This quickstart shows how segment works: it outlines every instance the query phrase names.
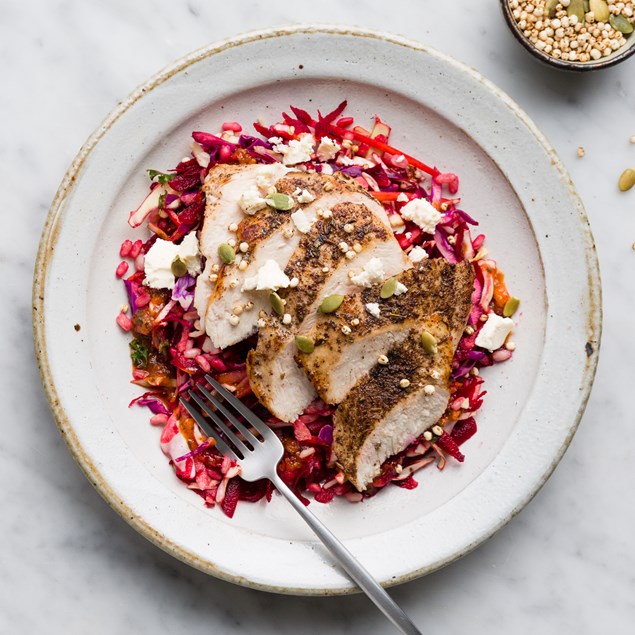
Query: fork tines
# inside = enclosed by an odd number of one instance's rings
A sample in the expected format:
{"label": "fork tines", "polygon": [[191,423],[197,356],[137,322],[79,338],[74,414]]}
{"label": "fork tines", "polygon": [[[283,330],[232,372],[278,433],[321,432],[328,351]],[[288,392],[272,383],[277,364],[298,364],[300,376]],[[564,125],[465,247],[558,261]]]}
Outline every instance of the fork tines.
{"label": "fork tines", "polygon": [[196,403],[203,412],[198,411],[190,402],[181,397],[181,404],[194,419],[204,433],[213,438],[219,451],[235,460],[242,459],[255,449],[260,440],[237,418],[236,414],[242,415],[265,439],[272,433],[266,424],[259,419],[255,414],[229,391],[209,375],[205,375],[205,379],[216,392],[216,396],[199,383],[196,387],[198,392],[202,394],[204,399],[193,389],[188,390],[188,394],[191,400]]}

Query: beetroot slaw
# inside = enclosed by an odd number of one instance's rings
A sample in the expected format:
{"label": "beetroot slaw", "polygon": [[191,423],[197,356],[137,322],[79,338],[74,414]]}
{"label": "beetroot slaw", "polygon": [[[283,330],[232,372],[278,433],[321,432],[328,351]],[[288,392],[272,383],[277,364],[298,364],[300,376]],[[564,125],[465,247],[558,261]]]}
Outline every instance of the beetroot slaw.
{"label": "beetroot slaw", "polygon": [[[295,107],[277,123],[267,127],[259,121],[253,125],[262,138],[244,134],[239,122],[225,122],[219,135],[198,131],[192,133],[192,155],[168,172],[148,171],[151,179],[150,193],[128,219],[131,227],[148,227],[150,238],[123,241],[116,276],[123,279],[130,304],[115,318],[122,329],[135,335],[130,344],[133,382],[147,390],[129,404],[147,407],[152,414],[150,422],[162,428],[160,444],[179,478],[202,497],[208,506],[218,505],[231,518],[239,501],[270,500],[273,488],[268,480],[250,483],[240,479],[240,467],[218,453],[178,404],[179,395],[204,379],[208,372],[240,398],[277,432],[286,450],[278,469],[280,476],[305,503],[309,495],[323,504],[338,496],[357,503],[391,484],[408,489],[416,488],[415,472],[434,463],[442,471],[448,458],[463,462],[460,446],[477,432],[474,414],[481,406],[485,393],[479,369],[511,358],[512,345],[492,352],[476,346],[476,338],[484,323],[483,317],[491,312],[501,314],[510,297],[495,261],[487,258],[484,234],[471,235],[478,222],[460,208],[458,176],[442,172],[389,145],[390,128],[377,117],[370,131],[355,125],[353,117],[342,116],[347,102],[342,102],[332,113],[314,118],[306,111]],[[331,173],[339,170],[353,178],[384,205],[402,250],[423,249],[429,258],[443,257],[451,263],[469,259],[474,269],[475,279],[469,323],[460,341],[452,363],[451,396],[448,408],[439,422],[442,433],[415,440],[406,450],[387,460],[369,490],[362,495],[338,472],[332,451],[334,407],[316,399],[293,424],[279,421],[260,405],[251,391],[245,368],[246,353],[255,345],[256,336],[223,350],[215,349],[201,328],[199,316],[193,307],[195,276],[180,276],[173,291],[144,287],[144,256],[157,238],[177,242],[187,234],[200,229],[206,205],[202,185],[210,168],[220,163],[271,163],[282,159],[275,149],[277,143],[286,142],[308,133],[315,135],[316,145],[326,136],[342,147],[334,158],[322,163],[315,158],[301,165],[308,171]],[[416,225],[401,218],[400,209],[414,198],[426,198],[443,215],[433,235],[426,234]]]}

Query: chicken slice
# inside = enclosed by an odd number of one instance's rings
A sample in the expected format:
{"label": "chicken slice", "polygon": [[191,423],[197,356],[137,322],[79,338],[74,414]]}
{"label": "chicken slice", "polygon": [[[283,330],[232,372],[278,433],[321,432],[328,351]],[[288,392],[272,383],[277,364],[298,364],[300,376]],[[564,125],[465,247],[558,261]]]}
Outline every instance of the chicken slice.
{"label": "chicken slice", "polygon": [[[304,372],[294,361],[296,351],[295,336],[310,331],[319,317],[318,308],[324,298],[333,294],[349,294],[358,289],[350,279],[349,273],[361,271],[372,258],[380,258],[387,276],[394,275],[411,267],[412,263],[404,254],[389,228],[365,205],[343,202],[332,207],[330,218],[318,220],[307,235],[303,236],[285,271],[289,278],[298,278],[298,286],[281,294],[286,298],[285,312],[291,316],[292,322],[285,326],[278,317],[269,317],[261,328],[257,348],[248,354],[247,369],[252,389],[263,405],[279,419],[292,422],[316,396],[315,389]],[[339,246],[344,242],[357,247],[346,252]]]}
{"label": "chicken slice", "polygon": [[[381,282],[347,297],[334,314],[318,315],[316,324],[307,334],[317,345],[311,354],[297,352],[295,359],[303,367],[322,400],[332,404],[339,404],[360,379],[376,364],[379,357],[404,340],[412,329],[418,329],[430,315],[437,313],[441,316],[458,342],[470,309],[473,278],[473,267],[465,261],[454,266],[441,258],[421,262],[412,269],[402,273],[396,278],[409,290],[405,293],[385,300],[380,299]],[[365,307],[376,304],[379,315],[375,316]]]}
{"label": "chicken slice", "polygon": [[246,278],[255,277],[261,267],[271,259],[283,270],[298,247],[303,234],[292,217],[293,212],[301,210],[306,224],[311,226],[324,210],[329,210],[343,200],[365,205],[373,211],[368,213],[375,219],[375,223],[385,228],[389,227],[383,207],[373,200],[354,180],[339,174],[327,175],[292,172],[278,180],[275,185],[278,192],[292,195],[298,191],[307,190],[314,199],[304,204],[296,203],[291,210],[281,211],[268,207],[251,216],[243,216],[235,236],[238,244],[245,242],[248,246],[248,252],[241,256],[235,263],[221,267],[216,284],[209,298],[205,319],[205,329],[216,347],[223,348],[241,341],[256,332],[261,312],[270,313],[269,291],[243,291]]}
{"label": "chicken slice", "polygon": [[380,471],[381,466],[385,460],[403,450],[426,430],[435,425],[446,409],[450,395],[449,384],[453,351],[453,344],[450,331],[439,315],[434,315],[419,325],[437,338],[438,348],[435,355],[427,354],[419,342],[418,331],[410,331],[405,340],[388,352],[388,364],[376,364],[366,377],[353,388],[339,406],[334,415],[334,450],[338,465],[348,480],[360,491],[365,491]]}
{"label": "chicken slice", "polygon": [[234,165],[220,164],[211,168],[203,185],[206,201],[204,220],[199,237],[200,250],[206,259],[206,267],[196,281],[194,306],[203,322],[207,310],[207,306],[215,284],[210,281],[213,265],[220,267],[222,263],[218,255],[218,246],[236,237],[235,233],[230,231],[229,227],[232,223],[239,224],[245,216],[239,204],[243,192],[248,189],[257,185],[258,176],[273,182],[291,170],[278,163],[265,165],[259,164],[242,164]]}

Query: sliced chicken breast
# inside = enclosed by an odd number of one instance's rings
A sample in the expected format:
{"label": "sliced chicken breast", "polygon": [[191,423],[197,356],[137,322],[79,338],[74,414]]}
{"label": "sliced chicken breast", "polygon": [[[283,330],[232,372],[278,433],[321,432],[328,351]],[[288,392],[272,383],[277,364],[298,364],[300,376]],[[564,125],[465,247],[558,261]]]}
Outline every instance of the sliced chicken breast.
{"label": "sliced chicken breast", "polygon": [[236,237],[235,233],[230,231],[229,227],[232,223],[239,224],[245,216],[239,204],[243,192],[248,189],[257,185],[258,176],[274,182],[291,170],[278,163],[265,165],[259,164],[218,165],[211,168],[203,185],[206,201],[204,220],[199,239],[200,249],[206,260],[206,266],[196,283],[194,305],[198,312],[203,324],[211,294],[215,285],[210,279],[214,266],[219,267],[222,263],[218,255],[218,246]]}
{"label": "sliced chicken breast", "polygon": [[385,460],[403,450],[426,430],[435,425],[446,409],[450,397],[449,383],[453,353],[453,344],[450,331],[439,315],[434,315],[420,325],[438,340],[437,354],[426,354],[415,333],[410,333],[406,339],[388,352],[388,364],[376,364],[366,377],[353,388],[339,406],[334,415],[334,450],[338,465],[348,480],[360,491],[365,491],[380,471],[381,466]]}
{"label": "sliced chicken breast", "polygon": [[[324,298],[334,294],[350,294],[357,288],[348,275],[363,270],[371,259],[377,258],[382,261],[386,276],[392,276],[412,266],[412,262],[404,254],[389,228],[365,205],[344,202],[331,207],[331,218],[318,220],[307,235],[303,235],[284,272],[291,278],[298,278],[298,286],[283,293],[286,302],[285,311],[292,319],[287,325],[278,317],[268,317],[261,328],[257,348],[248,355],[247,369],[252,389],[261,402],[277,417],[285,421],[294,421],[316,396],[314,387],[293,358],[296,353],[295,336],[310,332],[319,316],[318,308]],[[346,243],[347,249],[343,249],[342,243]]]}
{"label": "sliced chicken breast", "polygon": [[[310,355],[298,352],[294,358],[304,369],[320,397],[327,403],[339,404],[355,385],[388,351],[408,337],[411,331],[418,331],[429,315],[440,314],[458,343],[470,307],[473,276],[471,264],[464,262],[453,265],[440,258],[423,262],[396,277],[409,291],[384,300],[380,298],[381,282],[347,297],[334,314],[317,316],[316,324],[307,334],[317,345]],[[368,312],[368,304],[378,315]]]}
{"label": "sliced chicken breast", "polygon": [[[332,176],[292,172],[278,180],[275,185],[277,191],[294,197],[294,207],[289,210],[281,211],[268,207],[251,216],[243,216],[235,236],[238,244],[245,242],[249,250],[231,265],[224,265],[220,270],[216,284],[209,299],[205,320],[205,329],[216,347],[223,348],[241,341],[256,332],[258,322],[263,312],[270,313],[269,292],[242,290],[246,279],[256,276],[261,267],[271,260],[283,271],[298,247],[304,233],[324,212],[344,201],[367,205],[376,224],[388,229],[389,225],[383,207],[379,205],[353,180],[338,174]],[[303,204],[298,201],[306,199],[299,192],[309,192],[309,200]],[[291,216],[299,210],[302,214],[300,219]]]}

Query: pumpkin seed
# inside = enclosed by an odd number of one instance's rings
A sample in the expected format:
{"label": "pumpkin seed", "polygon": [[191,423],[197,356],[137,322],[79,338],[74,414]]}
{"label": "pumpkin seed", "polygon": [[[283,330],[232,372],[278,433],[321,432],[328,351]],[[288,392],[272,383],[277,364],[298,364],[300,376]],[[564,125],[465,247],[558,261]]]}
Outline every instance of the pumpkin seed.
{"label": "pumpkin seed", "polygon": [[387,299],[393,296],[397,288],[397,282],[398,284],[397,278],[393,277],[385,281],[381,288],[380,293],[380,297],[383,299]]}
{"label": "pumpkin seed", "polygon": [[610,13],[608,5],[605,0],[589,0],[590,9],[594,14],[596,22],[607,22],[609,19]]}
{"label": "pumpkin seed", "polygon": [[269,195],[265,198],[265,202],[271,207],[279,211],[287,211],[293,208],[295,203],[292,197],[286,194],[282,193],[274,193]]}
{"label": "pumpkin seed", "polygon": [[427,354],[434,355],[436,354],[438,350],[437,341],[435,337],[427,331],[423,331],[420,337],[421,344],[424,350]]}
{"label": "pumpkin seed", "polygon": [[319,312],[327,314],[332,313],[338,309],[344,300],[344,296],[339,294],[334,294],[324,298],[318,308]]}
{"label": "pumpkin seed", "polygon": [[626,18],[624,16],[617,14],[619,15],[611,15],[609,18],[609,22],[612,27],[623,34],[627,35],[632,33],[634,29],[634,25]]}
{"label": "pumpkin seed", "polygon": [[520,303],[520,299],[512,296],[508,300],[505,305],[503,309],[503,317],[510,317],[514,315],[518,308]]}
{"label": "pumpkin seed", "polygon": [[313,339],[309,337],[299,335],[295,337],[295,342],[298,349],[300,351],[303,353],[309,354],[313,352],[315,348],[315,343]]}
{"label": "pumpkin seed", "polygon": [[276,292],[272,292],[269,297],[270,302],[273,309],[277,315],[284,315],[284,303],[282,299]]}
{"label": "pumpkin seed", "polygon": [[585,8],[583,0],[571,0],[569,5],[567,8],[567,14],[570,16],[575,15],[580,23],[583,23],[585,20]]}
{"label": "pumpkin seed", "polygon": [[618,184],[620,191],[624,192],[630,190],[635,184],[635,169],[629,168],[624,171],[620,177]]}
{"label": "pumpkin seed", "polygon": [[557,11],[557,7],[560,3],[560,0],[547,0],[545,6],[545,10],[549,18],[555,18]]}
{"label": "pumpkin seed", "polygon": [[218,246],[218,254],[223,263],[228,264],[232,264],[235,260],[236,254],[234,249],[227,243],[223,243]]}
{"label": "pumpkin seed", "polygon": [[171,271],[174,276],[178,278],[184,276],[188,271],[186,263],[177,255],[171,264]]}

